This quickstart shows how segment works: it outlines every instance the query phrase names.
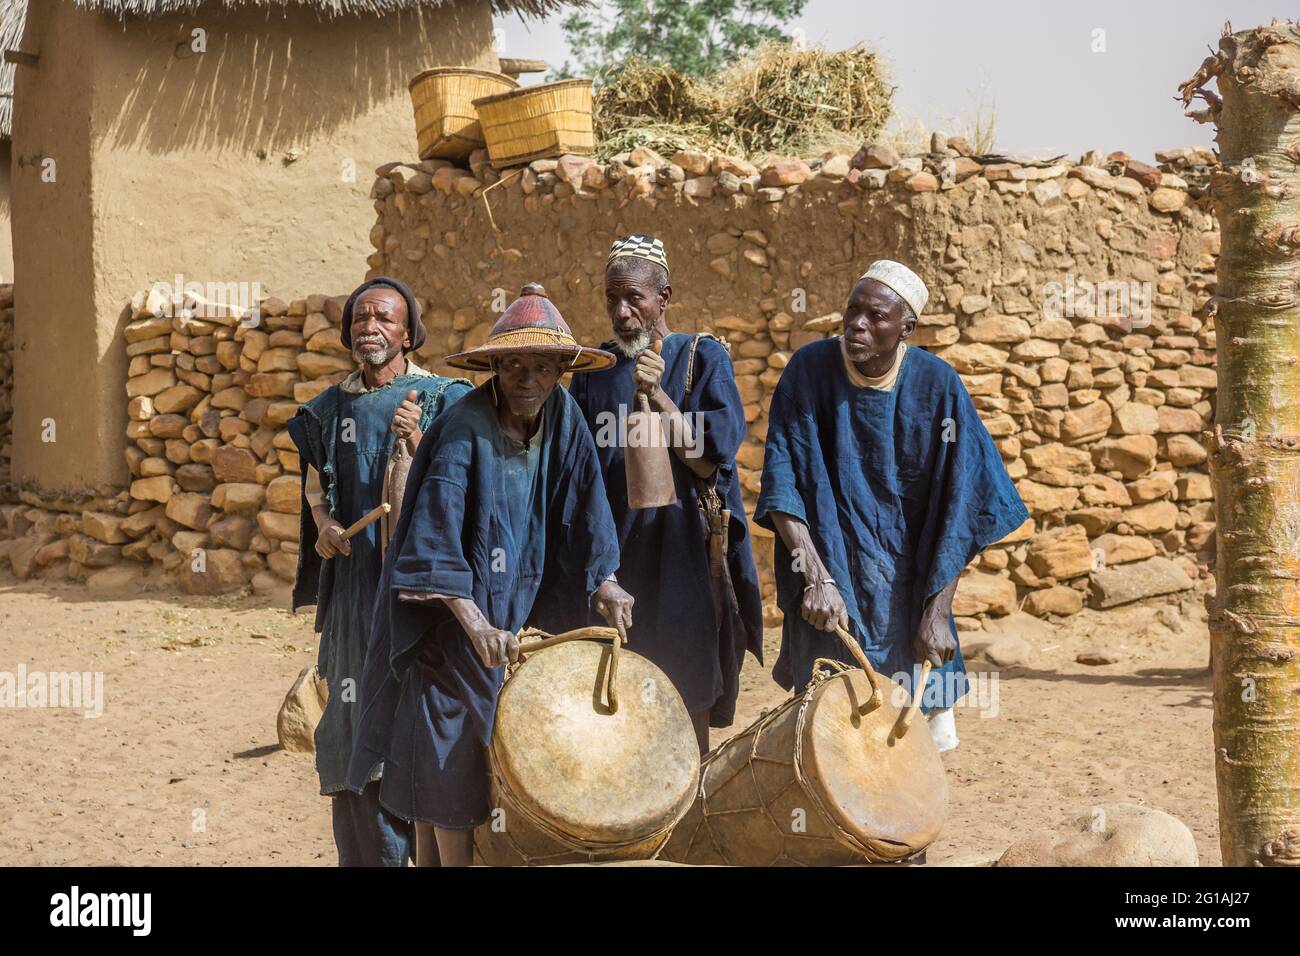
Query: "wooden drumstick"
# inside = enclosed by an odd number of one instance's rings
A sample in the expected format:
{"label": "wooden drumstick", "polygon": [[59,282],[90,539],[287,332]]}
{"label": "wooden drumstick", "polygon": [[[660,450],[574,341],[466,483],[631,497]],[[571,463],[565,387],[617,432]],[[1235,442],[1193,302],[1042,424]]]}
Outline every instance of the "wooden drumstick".
{"label": "wooden drumstick", "polygon": [[919,709],[926,684],[932,668],[930,660],[923,660],[921,674],[917,685],[914,689],[912,701],[907,711],[901,715],[894,731],[894,739],[901,739],[907,732]]}
{"label": "wooden drumstick", "polygon": [[865,715],[868,711],[880,706],[882,702],[882,694],[874,670],[860,645],[846,629],[837,624],[835,630],[838,635],[858,664],[865,672],[869,683],[872,689],[872,696],[859,710],[859,715]]}
{"label": "wooden drumstick", "polygon": [[391,505],[385,501],[344,530],[341,534],[341,540],[347,540],[355,535],[391,510]]}

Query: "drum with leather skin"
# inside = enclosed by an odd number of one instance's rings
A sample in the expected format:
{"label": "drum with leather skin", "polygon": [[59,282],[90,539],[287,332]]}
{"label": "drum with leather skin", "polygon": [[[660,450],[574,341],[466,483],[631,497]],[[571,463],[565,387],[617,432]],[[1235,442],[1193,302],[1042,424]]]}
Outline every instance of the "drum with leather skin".
{"label": "drum with leather skin", "polygon": [[568,639],[537,650],[523,643],[524,660],[513,669],[500,692],[489,756],[492,773],[493,813],[474,837],[482,861],[490,865],[526,865],[647,859],[654,855],[695,797],[699,779],[699,749],[686,707],[665,674],[646,659],[607,642],[618,633],[607,628],[585,628],[579,633],[600,636],[604,640]]}
{"label": "drum with leather skin", "polygon": [[937,837],[945,818],[947,786],[937,748],[923,724],[914,732],[906,732],[907,693],[891,681],[873,674],[882,691],[878,704],[870,704],[873,689],[865,671],[819,660],[808,688],[711,752],[703,762],[699,796],[660,853],[660,859],[681,863],[756,866],[803,865],[816,866],[898,862],[917,855]]}

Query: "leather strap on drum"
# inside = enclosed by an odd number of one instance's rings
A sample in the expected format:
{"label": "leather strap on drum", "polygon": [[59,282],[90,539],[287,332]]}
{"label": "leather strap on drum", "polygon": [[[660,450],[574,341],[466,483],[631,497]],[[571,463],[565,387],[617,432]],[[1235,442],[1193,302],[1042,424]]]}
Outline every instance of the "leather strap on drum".
{"label": "leather strap on drum", "polygon": [[[589,626],[565,632],[559,635],[553,635],[536,628],[522,628],[517,635],[521,643],[519,651],[521,664],[524,659],[524,655],[574,640],[584,640],[611,641],[610,665],[607,677],[607,699],[610,713],[617,713],[616,679],[619,651],[624,639],[616,629],[607,627]],[[535,641],[526,646],[523,645],[524,638],[543,636],[541,640]]]}
{"label": "leather strap on drum", "polygon": [[[758,797],[761,806],[766,812],[767,806],[762,796],[763,792],[753,777],[755,763],[759,758],[757,752],[759,740],[765,728],[776,721],[788,710],[799,702],[799,698],[793,696],[779,707],[766,713],[746,733],[751,735],[749,759],[741,763],[737,762],[731,776],[742,773],[748,773],[754,784],[753,791]],[[701,806],[700,825],[709,841],[715,854],[731,865],[731,861],[713,834],[710,822],[709,797],[705,785],[705,777],[710,764],[722,750],[720,746],[709,752],[702,761],[697,798]]]}

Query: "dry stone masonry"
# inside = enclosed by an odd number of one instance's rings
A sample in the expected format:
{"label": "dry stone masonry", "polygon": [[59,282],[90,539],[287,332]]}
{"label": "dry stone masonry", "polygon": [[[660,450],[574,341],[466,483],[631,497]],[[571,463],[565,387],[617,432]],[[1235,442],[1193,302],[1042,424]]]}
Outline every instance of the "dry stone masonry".
{"label": "dry stone masonry", "polygon": [[[582,341],[607,339],[601,279],[609,241],[629,231],[655,232],[668,245],[674,294],[668,322],[676,331],[710,331],[728,341],[750,429],[737,461],[751,514],[759,484],[770,396],[795,348],[841,330],[840,308],[857,277],[875,257],[897,258],[919,270],[932,292],[912,343],[939,355],[960,373],[1033,518],[985,554],[965,573],[954,608],[965,628],[1020,609],[1043,618],[1206,586],[1214,549],[1214,517],[1201,434],[1212,417],[1215,385],[1213,322],[1206,314],[1219,236],[1203,192],[1214,154],[1201,149],[1167,150],[1152,167],[1120,154],[1087,154],[1077,162],[976,157],[964,141],[936,136],[927,154],[903,158],[880,144],[813,162],[774,160],[760,167],[738,157],[682,152],[669,159],[642,148],[603,165],[571,155],[498,174],[476,153],[468,171],[439,161],[385,165],[376,172],[370,271],[404,278],[422,298],[430,336],[420,358],[437,371],[443,355],[477,345],[524,281],[542,281]],[[190,592],[283,591],[298,562],[299,461],[284,426],[299,404],[345,376],[353,365],[338,336],[343,296],[263,301],[258,322],[190,295],[177,302],[155,290],[136,296],[122,344],[130,358],[124,452],[132,481],[118,496],[54,501],[28,493],[0,510],[0,549],[18,576],[61,576],[113,584],[134,568],[161,567]],[[771,620],[771,535],[752,525]]]}
{"label": "dry stone masonry", "polygon": [[53,502],[22,493],[26,504],[4,508],[9,561],[16,576],[61,575],[112,585],[129,577],[129,564],[160,566],[187,592],[213,594],[237,590],[251,584],[256,590],[281,593],[296,571],[300,508],[298,455],[284,425],[300,405],[348,374],[353,364],[338,332],[344,297],[312,296],[288,303],[272,298],[261,301],[256,318],[236,308],[215,305],[189,294],[176,301],[156,287],[132,300],[132,320],[124,329],[124,346],[130,358],[125,393],[129,420],[123,453],[132,478],[128,488],[114,498]]}
{"label": "dry stone masonry", "polygon": [[[682,151],[669,159],[643,147],[603,165],[573,155],[498,174],[477,154],[467,171],[439,161],[387,165],[377,170],[371,272],[401,276],[428,302],[428,359],[477,345],[523,281],[542,281],[581,339],[595,343],[609,337],[602,296],[603,259],[614,235],[653,231],[668,245],[674,294],[668,322],[676,331],[710,331],[728,340],[751,432],[737,459],[749,507],[759,488],[768,403],[793,349],[841,330],[840,308],[857,277],[875,257],[895,258],[918,268],[933,292],[913,342],[936,353],[960,372],[1032,515],[1032,521],[982,557],[964,578],[955,607],[958,616],[1005,615],[1020,606],[1034,615],[1065,614],[1191,588],[1213,562],[1213,509],[1200,434],[1213,415],[1214,329],[1203,308],[1213,291],[1218,232],[1203,195],[1214,154],[1206,149],[1166,150],[1152,167],[1122,154],[1088,153],[1078,162],[977,157],[962,139],[935,136],[928,154],[903,158],[884,145],[867,144],[855,155],[829,154],[817,163],[777,159],[760,167],[736,157]],[[770,534],[754,526],[766,601],[773,596]]]}

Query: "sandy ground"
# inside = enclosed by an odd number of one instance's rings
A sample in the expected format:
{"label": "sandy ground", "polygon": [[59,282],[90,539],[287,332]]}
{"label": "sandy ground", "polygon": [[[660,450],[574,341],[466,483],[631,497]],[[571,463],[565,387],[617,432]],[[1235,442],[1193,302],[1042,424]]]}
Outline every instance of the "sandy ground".
{"label": "sandy ground", "polygon": [[[327,800],[318,795],[312,756],[286,753],[276,744],[275,715],[285,692],[301,668],[316,658],[310,618],[244,598],[198,598],[168,593],[92,595],[74,584],[19,581],[0,574],[0,671],[102,671],[105,703],[100,718],[55,708],[0,709],[0,865],[329,865],[335,861]],[[1204,865],[1218,865],[1207,633],[1199,594],[1181,599],[1182,626],[1174,631],[1156,619],[1159,602],[1100,615],[1088,610],[1036,637],[1028,664],[998,673],[996,715],[958,707],[959,749],[944,756],[950,789],[949,822],[928,855],[931,864],[988,859],[1034,829],[1053,828],[1097,802],[1132,802],[1166,810],[1191,827]],[[785,698],[782,692],[751,659],[745,667],[736,731]],[[1074,662],[1079,651],[1100,645],[1120,656],[1115,664],[1088,667]],[[769,665],[775,658],[777,632],[768,632]],[[732,732],[714,730],[715,745]]]}

